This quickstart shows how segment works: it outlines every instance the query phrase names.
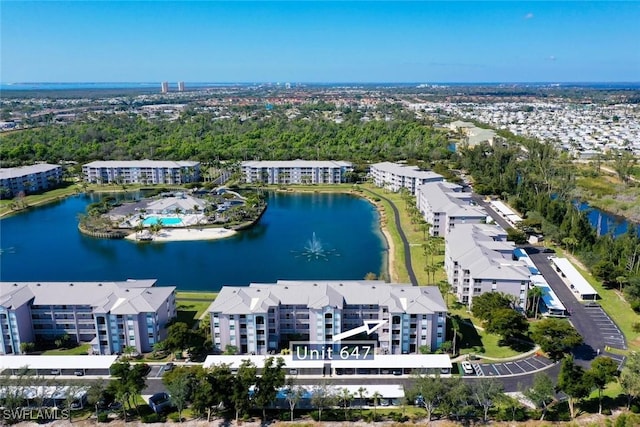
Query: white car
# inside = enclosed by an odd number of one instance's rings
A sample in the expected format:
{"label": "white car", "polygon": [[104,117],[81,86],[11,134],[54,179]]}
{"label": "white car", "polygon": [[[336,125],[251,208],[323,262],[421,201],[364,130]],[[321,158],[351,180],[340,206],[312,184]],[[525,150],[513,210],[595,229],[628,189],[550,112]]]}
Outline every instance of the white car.
{"label": "white car", "polygon": [[461,364],[463,370],[465,374],[470,375],[474,373],[474,370],[470,362],[466,361],[463,361]]}

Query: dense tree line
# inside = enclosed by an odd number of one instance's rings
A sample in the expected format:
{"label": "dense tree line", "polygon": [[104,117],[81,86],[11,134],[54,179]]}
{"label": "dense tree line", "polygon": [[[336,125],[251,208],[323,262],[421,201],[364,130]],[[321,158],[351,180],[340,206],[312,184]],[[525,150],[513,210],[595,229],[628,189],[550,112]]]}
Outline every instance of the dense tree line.
{"label": "dense tree line", "polygon": [[283,110],[268,111],[255,110],[243,115],[238,113],[231,118],[219,119],[212,114],[187,111],[176,121],[149,121],[137,116],[121,114],[105,115],[66,125],[55,125],[3,135],[0,141],[0,156],[5,166],[46,162],[56,163],[62,160],[73,160],[81,163],[97,160],[129,160],[142,159],[183,160],[188,159],[210,162],[215,160],[235,159],[287,160],[294,159],[346,159],[356,161],[368,160],[425,159],[448,156],[446,133],[402,114],[400,119],[362,121],[362,113],[347,110],[341,115],[344,121],[340,123],[324,118],[318,114],[289,119]]}
{"label": "dense tree line", "polygon": [[575,171],[565,154],[560,152],[550,144],[545,144],[524,138],[511,136],[503,133],[503,142],[492,145],[485,144],[463,151],[459,159],[459,166],[468,170],[474,178],[474,191],[483,194],[498,194],[527,217],[521,225],[526,231],[542,231],[547,239],[561,245],[588,265],[591,272],[607,286],[622,290],[635,310],[640,312],[640,238],[636,227],[630,227],[626,234],[615,238],[610,234],[599,236],[589,222],[586,211],[579,211],[575,197]]}

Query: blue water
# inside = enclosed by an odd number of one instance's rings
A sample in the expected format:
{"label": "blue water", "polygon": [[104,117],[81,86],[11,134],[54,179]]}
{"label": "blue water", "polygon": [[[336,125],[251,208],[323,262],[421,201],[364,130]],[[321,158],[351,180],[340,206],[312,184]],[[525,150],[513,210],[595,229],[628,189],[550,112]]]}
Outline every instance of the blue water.
{"label": "blue water", "polygon": [[585,202],[577,202],[576,205],[580,211],[587,211],[587,215],[590,223],[592,225],[599,235],[605,235],[609,233],[613,233],[613,237],[617,237],[627,232],[629,226],[636,226],[640,233],[640,225],[633,223],[622,218],[600,210],[591,206]]}
{"label": "blue water", "polygon": [[[169,226],[182,225],[182,220],[179,218],[171,218],[173,217],[165,218],[164,217],[160,219],[163,225]],[[145,226],[149,226],[153,225],[158,224],[160,218],[153,216],[152,217],[148,217],[143,220],[143,225]]]}
{"label": "blue water", "polygon": [[[257,225],[230,238],[212,241],[149,243],[136,243],[126,240],[106,240],[84,236],[77,231],[77,215],[84,212],[87,205],[98,200],[96,195],[79,195],[0,220],[0,281],[79,281],[124,280],[128,278],[157,278],[160,285],[176,285],[179,289],[217,291],[224,285],[247,285],[251,282],[271,282],[281,279],[362,279],[369,272],[380,273],[386,260],[384,239],[379,231],[379,217],[374,207],[364,199],[344,194],[271,194],[268,198],[269,207]],[[307,249],[314,233],[322,249],[321,256],[310,256]]]}

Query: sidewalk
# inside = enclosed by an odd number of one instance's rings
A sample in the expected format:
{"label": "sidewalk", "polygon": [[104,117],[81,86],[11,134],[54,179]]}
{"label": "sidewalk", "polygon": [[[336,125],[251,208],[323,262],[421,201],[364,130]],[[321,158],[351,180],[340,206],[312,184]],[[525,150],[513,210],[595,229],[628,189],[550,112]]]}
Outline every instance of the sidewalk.
{"label": "sidewalk", "polygon": [[[475,355],[482,359],[487,360],[495,362],[505,362],[523,359],[531,356],[535,354],[540,351],[540,348],[537,344],[533,349],[527,352],[519,354],[514,356],[503,358],[497,358],[489,357],[482,355]],[[469,354],[464,354],[450,360],[453,362],[458,362],[463,361],[468,359]]]}

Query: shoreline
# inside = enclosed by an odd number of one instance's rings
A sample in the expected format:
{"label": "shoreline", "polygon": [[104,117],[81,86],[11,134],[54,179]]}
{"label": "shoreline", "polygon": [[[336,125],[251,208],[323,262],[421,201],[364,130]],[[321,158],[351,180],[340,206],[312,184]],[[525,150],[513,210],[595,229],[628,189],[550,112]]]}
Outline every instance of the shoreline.
{"label": "shoreline", "polygon": [[152,236],[151,240],[144,240],[138,239],[138,233],[134,232],[126,236],[125,239],[136,243],[150,243],[163,242],[186,241],[216,240],[230,237],[236,235],[237,231],[224,228],[163,228],[157,235]]}
{"label": "shoreline", "polygon": [[[389,282],[398,282],[397,272],[395,266],[395,246],[391,235],[386,226],[382,226],[382,221],[380,221],[380,229],[387,243],[387,272],[389,276]],[[379,211],[381,216],[383,214]]]}
{"label": "shoreline", "polygon": [[[398,272],[395,265],[396,260],[395,245],[385,222],[386,214],[384,207],[366,194],[364,190],[356,191],[352,185],[340,185],[333,188],[325,186],[318,188],[313,186],[301,187],[292,186],[280,191],[294,193],[338,193],[354,195],[368,201],[375,207],[379,216],[378,227],[386,242],[387,249],[386,254],[386,263],[383,262],[383,271],[380,272],[380,276],[388,275],[389,282],[398,282]],[[138,240],[135,231],[127,235],[124,239],[138,243],[144,243],[197,240],[215,240],[234,236],[238,231],[225,229],[228,233],[212,232],[201,233],[204,229],[182,229],[184,232],[175,232],[180,229],[171,229],[163,228],[159,235],[150,240]],[[30,208],[62,200],[69,197],[86,193],[101,193],[138,191],[142,188],[130,189],[99,188],[86,191],[76,191],[42,200],[30,205],[25,209],[0,213],[0,220],[4,217],[25,212]]]}

